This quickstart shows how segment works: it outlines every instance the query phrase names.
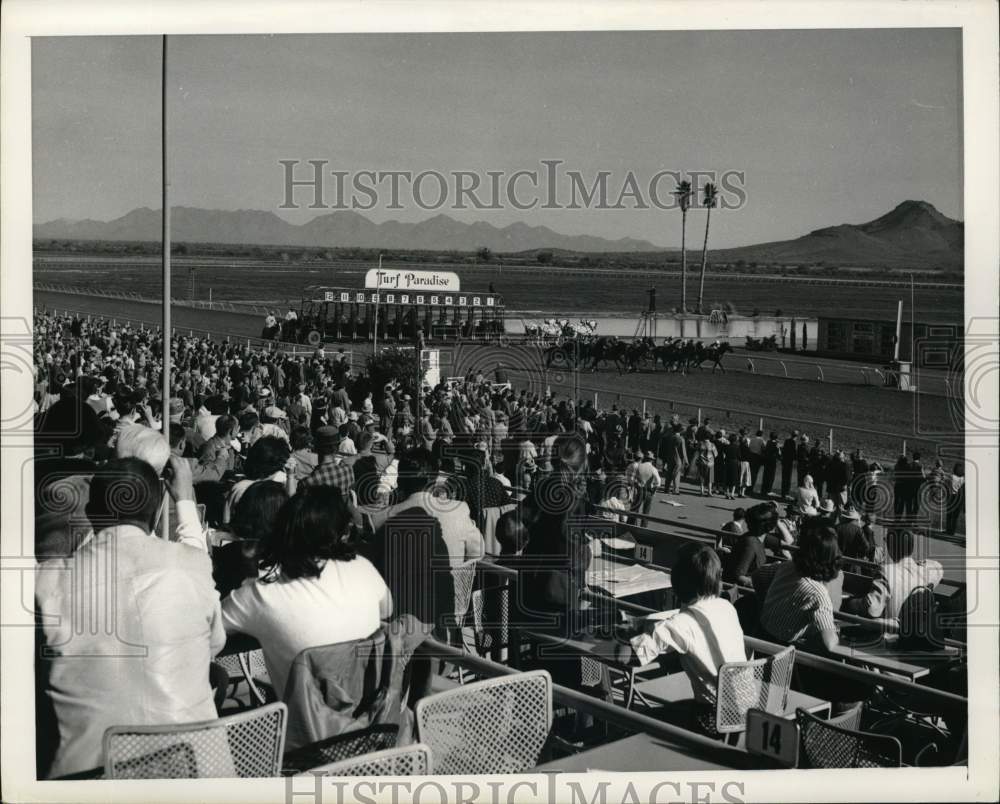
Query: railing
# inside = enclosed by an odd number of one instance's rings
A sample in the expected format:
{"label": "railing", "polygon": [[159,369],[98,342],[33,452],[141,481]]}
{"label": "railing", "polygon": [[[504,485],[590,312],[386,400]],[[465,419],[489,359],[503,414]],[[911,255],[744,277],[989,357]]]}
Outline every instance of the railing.
{"label": "railing", "polygon": [[[559,382],[552,381],[547,371],[544,376],[544,385],[564,389],[569,395],[592,399],[595,407],[599,407],[603,399],[606,407],[613,402],[623,407],[654,411],[668,418],[675,413],[683,417],[696,418],[699,426],[706,417],[713,419],[713,423],[733,433],[744,427],[751,431],[762,430],[791,431],[813,429],[813,442],[822,438],[831,453],[839,443],[847,453],[863,446],[865,455],[890,463],[912,448],[924,449],[928,454],[936,454],[939,441],[924,436],[866,428],[798,417],[783,416],[768,412],[750,410],[730,405],[712,405],[704,402],[658,397],[625,391],[614,391],[574,383],[573,378]],[[957,451],[962,450],[957,432],[947,443]],[[850,439],[851,434],[863,437]],[[510,372],[519,370],[511,367]]]}

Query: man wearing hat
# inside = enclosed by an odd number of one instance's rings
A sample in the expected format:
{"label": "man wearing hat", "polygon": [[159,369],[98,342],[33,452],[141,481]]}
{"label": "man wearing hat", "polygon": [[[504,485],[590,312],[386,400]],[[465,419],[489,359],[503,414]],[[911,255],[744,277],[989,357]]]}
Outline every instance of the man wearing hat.
{"label": "man wearing hat", "polygon": [[861,526],[859,511],[852,506],[843,510],[840,516],[840,521],[836,528],[839,547],[841,552],[845,557],[856,558],[870,561],[874,556],[874,544],[869,542]]}
{"label": "man wearing hat", "polygon": [[[344,462],[343,457],[339,452],[342,439],[338,428],[327,425],[316,429],[314,441],[319,463],[316,468],[302,483],[303,488],[318,485],[337,487],[345,499],[354,486],[354,474],[352,466]],[[351,449],[357,454],[352,442]]]}

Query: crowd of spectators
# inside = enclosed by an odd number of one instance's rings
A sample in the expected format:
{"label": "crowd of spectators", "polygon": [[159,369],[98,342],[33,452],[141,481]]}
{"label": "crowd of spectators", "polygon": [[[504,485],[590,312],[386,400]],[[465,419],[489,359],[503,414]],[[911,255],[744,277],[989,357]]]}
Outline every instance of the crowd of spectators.
{"label": "crowd of spectators", "polygon": [[[181,722],[214,718],[222,681],[212,661],[229,632],[256,637],[279,698],[296,656],[305,648],[365,638],[392,614],[411,613],[446,639],[467,602],[453,576],[488,554],[522,569],[524,617],[566,634],[595,626],[594,612],[581,602],[592,550],[581,517],[597,515],[639,527],[647,523],[654,494],[680,495],[684,479],[700,485],[702,493],[764,500],[733,517],[721,552],[683,552],[673,577],[686,617],[632,642],[639,657],[676,649],[705,700],[720,661],[743,655],[739,619],[716,600],[723,580],[760,589],[759,626],[768,637],[788,643],[809,637],[830,648],[836,560],[842,555],[885,563],[866,596],[851,601],[852,610],[869,617],[894,616],[911,589],[934,570],[912,561],[912,536],[903,529],[876,540],[865,489],[883,469],[860,454],[828,453],[797,432],[785,439],[713,428],[711,423],[610,409],[513,388],[500,364],[456,382],[412,388],[399,379],[376,383],[337,351],[291,354],[193,337],[172,338],[170,397],[162,398],[162,339],[156,330],[37,312],[34,319],[36,381],[35,552],[40,565],[36,597],[43,662],[38,661],[39,773],[47,779],[84,771],[101,763],[101,736],[108,725]],[[894,469],[906,516],[913,486],[938,481],[954,495],[962,494],[961,471],[928,479],[916,454]],[[580,685],[579,666],[553,665],[556,681]],[[768,564],[765,549],[793,560]],[[783,517],[772,497],[788,503]]]}

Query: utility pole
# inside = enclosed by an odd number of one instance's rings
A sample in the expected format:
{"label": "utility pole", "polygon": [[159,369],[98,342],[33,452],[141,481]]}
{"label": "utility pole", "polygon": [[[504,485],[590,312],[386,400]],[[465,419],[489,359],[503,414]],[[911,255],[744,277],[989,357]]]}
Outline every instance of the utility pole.
{"label": "utility pole", "polygon": [[[169,411],[171,368],[171,310],[170,219],[167,124],[168,120],[167,85],[168,44],[166,35],[162,35],[161,116],[162,246],[162,271],[163,373],[162,378],[161,431],[169,445]],[[162,518],[164,539],[170,539],[169,502],[164,500]]]}

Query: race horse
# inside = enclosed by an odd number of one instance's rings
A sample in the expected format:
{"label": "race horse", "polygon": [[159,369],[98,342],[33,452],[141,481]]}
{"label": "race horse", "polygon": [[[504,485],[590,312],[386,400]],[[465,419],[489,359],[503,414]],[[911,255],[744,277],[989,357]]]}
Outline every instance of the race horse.
{"label": "race horse", "polygon": [[722,361],[725,354],[732,351],[731,345],[727,342],[719,342],[718,341],[705,348],[701,343],[696,344],[694,358],[689,362],[689,366],[697,367],[700,371],[704,362],[712,361],[712,373],[714,374],[717,369],[721,369],[724,374],[726,368],[722,365]]}

